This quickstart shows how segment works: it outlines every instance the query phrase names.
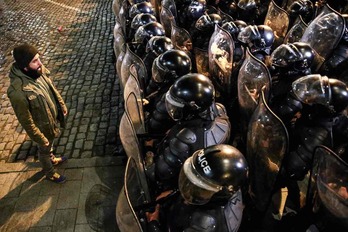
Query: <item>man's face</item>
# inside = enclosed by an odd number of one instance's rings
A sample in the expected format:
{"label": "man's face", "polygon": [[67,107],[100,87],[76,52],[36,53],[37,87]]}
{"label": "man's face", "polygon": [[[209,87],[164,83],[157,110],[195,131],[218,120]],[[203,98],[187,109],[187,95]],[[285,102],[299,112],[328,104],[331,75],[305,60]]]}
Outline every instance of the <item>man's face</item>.
{"label": "man's face", "polygon": [[37,54],[36,54],[29,64],[28,67],[24,68],[24,70],[28,72],[33,74],[37,74],[39,77],[42,73],[42,64],[39,57],[41,55]]}

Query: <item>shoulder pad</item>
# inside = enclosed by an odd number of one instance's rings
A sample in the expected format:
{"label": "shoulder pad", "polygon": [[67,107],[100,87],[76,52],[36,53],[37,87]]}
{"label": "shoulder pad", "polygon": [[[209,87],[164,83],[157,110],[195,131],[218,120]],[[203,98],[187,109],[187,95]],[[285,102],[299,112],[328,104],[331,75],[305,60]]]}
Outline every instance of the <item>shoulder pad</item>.
{"label": "shoulder pad", "polygon": [[196,135],[191,129],[187,128],[182,128],[184,129],[180,130],[176,136],[179,140],[186,144],[192,144],[196,142],[197,141],[197,137]]}
{"label": "shoulder pad", "polygon": [[230,137],[231,128],[229,120],[225,120],[220,118],[217,118],[214,123],[212,127],[205,131],[205,147],[217,144],[227,143]]}
{"label": "shoulder pad", "polygon": [[199,212],[195,212],[192,214],[189,228],[188,228],[183,231],[187,232],[192,231],[211,232],[214,232],[216,228],[217,224],[216,220],[213,216],[208,214],[201,211],[197,211]]}
{"label": "shoulder pad", "polygon": [[220,103],[216,103],[216,107],[218,111],[218,114],[221,115],[227,115],[227,113],[226,109],[224,105]]}

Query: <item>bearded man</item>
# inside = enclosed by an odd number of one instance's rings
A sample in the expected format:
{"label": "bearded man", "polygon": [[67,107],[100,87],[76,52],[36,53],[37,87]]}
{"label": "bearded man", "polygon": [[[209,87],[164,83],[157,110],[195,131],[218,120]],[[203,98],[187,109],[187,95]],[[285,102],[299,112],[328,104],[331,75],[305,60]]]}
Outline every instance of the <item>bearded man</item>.
{"label": "bearded man", "polygon": [[65,127],[65,117],[68,111],[63,99],[48,76],[50,72],[45,68],[40,60],[40,55],[37,49],[33,46],[25,43],[14,48],[12,53],[15,61],[12,65],[9,75],[10,79],[10,85],[7,91],[8,96],[18,120],[32,141],[36,142],[38,147],[38,156],[45,175],[47,179],[55,183],[65,183],[66,177],[56,172],[54,166],[68,160],[63,156],[58,158],[53,155],[52,148],[54,140],[60,133],[60,127]]}

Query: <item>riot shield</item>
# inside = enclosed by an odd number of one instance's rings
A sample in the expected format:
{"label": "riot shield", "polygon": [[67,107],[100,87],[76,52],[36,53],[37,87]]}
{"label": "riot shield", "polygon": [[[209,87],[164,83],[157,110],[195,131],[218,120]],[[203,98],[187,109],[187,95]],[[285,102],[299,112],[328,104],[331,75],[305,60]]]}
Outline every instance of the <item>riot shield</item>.
{"label": "riot shield", "polygon": [[124,88],[124,107],[133,125],[136,134],[146,134],[145,121],[143,106],[143,93],[141,90],[138,78],[137,77],[137,71],[135,70],[135,66],[134,64],[130,66],[130,75],[128,79]]}
{"label": "riot shield", "polygon": [[148,202],[149,200],[145,194],[147,186],[143,186],[140,180],[142,175],[137,166],[135,160],[131,157],[129,157],[127,162],[124,179],[124,185],[119,194],[116,207],[116,220],[119,228],[121,232],[138,232],[147,231],[144,229],[146,220],[142,214],[138,212],[135,212],[134,207]]}
{"label": "riot shield", "polygon": [[192,40],[191,36],[187,30],[176,25],[172,24],[171,34],[171,38],[174,48],[185,52],[186,53],[191,57],[192,45]]}
{"label": "riot shield", "polygon": [[163,26],[165,30],[165,34],[169,39],[171,36],[171,32],[172,24],[176,25],[175,17],[174,16],[171,11],[167,8],[166,7],[162,7],[160,13],[160,22]]}
{"label": "riot shield", "polygon": [[177,10],[176,5],[174,0],[162,0],[161,3],[161,7],[168,9],[174,17],[176,20],[177,16]]}
{"label": "riot shield", "polygon": [[126,46],[126,50],[121,66],[120,81],[121,79],[121,87],[124,89],[129,76],[130,76],[130,68],[133,63],[137,72],[137,75],[142,92],[143,90],[144,92],[148,83],[148,78],[146,69],[145,65],[140,57],[132,51],[132,44],[127,43]]}
{"label": "riot shield", "polygon": [[287,12],[276,4],[273,0],[269,3],[268,11],[265,18],[264,23],[264,25],[266,25],[270,27],[273,31],[274,32],[275,40],[272,46],[273,50],[281,44],[282,44],[288,30],[289,22],[289,16]]}
{"label": "riot shield", "polygon": [[197,74],[198,73],[202,74],[208,77],[210,77],[209,68],[209,62],[208,51],[206,50],[195,47],[194,49],[194,53],[197,70]]}
{"label": "riot shield", "polygon": [[[116,68],[117,74],[119,78],[120,81],[121,79],[121,67],[123,59],[125,55],[126,49],[126,44],[122,44],[124,45],[120,47],[120,51],[118,57],[117,55],[116,66],[115,64]],[[120,84],[122,89],[123,88],[122,85],[121,81]]]}
{"label": "riot shield", "polygon": [[284,44],[289,43],[299,42],[302,37],[304,32],[308,26],[303,20],[303,19],[300,15],[297,20],[296,20],[294,24],[288,32],[284,39]]}
{"label": "riot shield", "polygon": [[123,0],[121,3],[118,16],[117,19],[119,20],[117,20],[120,24],[122,28],[124,34],[127,35],[126,32],[126,28],[128,17],[128,13],[130,5],[129,4],[127,0]]}
{"label": "riot shield", "polygon": [[241,124],[243,133],[247,133],[247,128],[249,121],[257,106],[262,88],[265,86],[265,96],[267,100],[269,96],[269,92],[271,84],[271,77],[268,69],[264,63],[260,60],[255,57],[250,53],[249,49],[247,49],[245,59],[239,71],[238,76],[237,84],[238,92],[238,100],[240,109],[241,119]]}
{"label": "riot shield", "polygon": [[286,9],[284,10],[289,11],[290,6],[296,1],[298,0],[284,0],[283,2],[282,0],[281,8]]}
{"label": "riot shield", "polygon": [[[123,147],[128,158],[134,159],[139,175],[139,181],[141,184],[141,186],[147,186],[148,184],[147,179],[145,173],[145,163],[144,158],[142,154],[143,150],[139,142],[130,114],[133,112],[129,112],[126,108],[125,111],[121,119],[119,129],[120,139]],[[146,199],[150,199],[149,188],[145,188],[144,192]]]}
{"label": "riot shield", "polygon": [[320,212],[324,213],[325,220],[330,219],[332,223],[336,224],[337,223],[346,230],[348,229],[348,164],[338,156],[338,155],[328,148],[324,146],[319,146],[314,151],[314,155],[313,166],[311,174],[311,179],[309,191],[307,199],[311,202],[308,203],[315,203],[313,208],[315,213],[320,210]]}
{"label": "riot shield", "polygon": [[319,55],[318,59],[319,61],[315,63],[315,67],[313,67],[313,71],[317,71],[325,60],[332,52],[339,42],[343,35],[345,27],[345,20],[342,15],[336,12],[329,13],[322,13],[318,16],[309,24],[299,42],[305,42],[309,44],[315,51]]}
{"label": "riot shield", "polygon": [[225,30],[218,25],[215,25],[215,30],[210,39],[209,44],[209,48],[208,52],[209,58],[209,68],[210,76],[214,83],[220,91],[223,91],[223,95],[228,98],[232,96],[231,92],[232,88],[232,74],[233,60],[234,42],[230,34]]}
{"label": "riot shield", "polygon": [[112,10],[116,18],[118,17],[119,12],[119,8],[120,4],[121,4],[119,0],[113,0],[112,5]]}
{"label": "riot shield", "polygon": [[270,203],[275,184],[282,162],[284,156],[288,151],[289,141],[287,129],[279,117],[273,113],[267,104],[263,90],[261,91],[261,95],[259,99],[259,103],[250,120],[247,136],[247,159],[249,167],[250,192],[256,207],[261,212],[265,212]]}
{"label": "riot shield", "polygon": [[121,52],[122,46],[125,46],[125,37],[121,26],[117,21],[114,28],[114,51],[115,57],[118,57]]}
{"label": "riot shield", "polygon": [[222,21],[221,25],[222,25],[227,22],[231,22],[234,21],[233,17],[230,15],[226,13],[220,9],[219,8],[218,13],[221,17]]}

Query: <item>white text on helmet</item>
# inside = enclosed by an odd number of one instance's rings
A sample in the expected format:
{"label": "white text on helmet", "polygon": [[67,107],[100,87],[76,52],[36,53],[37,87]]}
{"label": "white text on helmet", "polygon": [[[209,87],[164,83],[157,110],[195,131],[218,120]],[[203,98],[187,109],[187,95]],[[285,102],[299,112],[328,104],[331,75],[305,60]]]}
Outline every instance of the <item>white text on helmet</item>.
{"label": "white text on helmet", "polygon": [[198,155],[198,162],[203,169],[204,173],[208,174],[211,170],[210,166],[209,166],[208,162],[204,156],[204,152],[202,151],[203,152],[199,152]]}

